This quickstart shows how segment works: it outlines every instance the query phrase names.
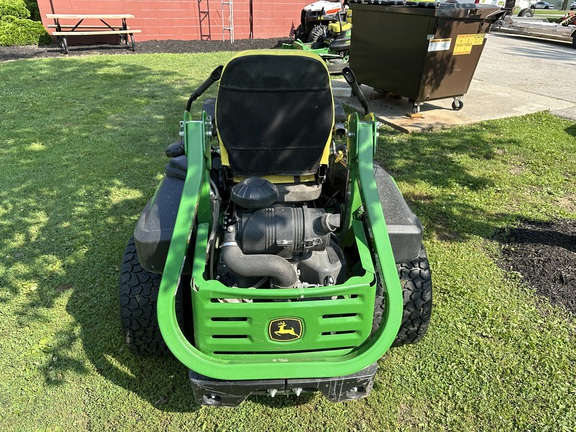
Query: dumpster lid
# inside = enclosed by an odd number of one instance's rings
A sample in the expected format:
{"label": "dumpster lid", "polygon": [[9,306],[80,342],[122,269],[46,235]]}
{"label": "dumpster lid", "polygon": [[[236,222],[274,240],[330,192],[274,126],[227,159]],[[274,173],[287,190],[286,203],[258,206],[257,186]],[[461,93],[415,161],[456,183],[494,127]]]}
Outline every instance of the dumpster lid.
{"label": "dumpster lid", "polygon": [[461,2],[457,0],[435,1],[427,1],[383,0],[349,0],[350,3],[390,6],[412,6],[430,8],[452,8],[481,9],[485,8],[490,9],[499,9],[501,8],[493,4],[475,3],[472,1],[465,1]]}
{"label": "dumpster lid", "polygon": [[349,0],[352,10],[358,5],[379,6],[378,10],[389,12],[398,13],[422,14],[427,15],[432,14],[439,17],[463,17],[463,16],[480,19],[491,18],[495,20],[505,11],[497,5],[468,2],[459,2],[456,0],[450,0],[442,2],[434,1],[423,1],[385,0]]}

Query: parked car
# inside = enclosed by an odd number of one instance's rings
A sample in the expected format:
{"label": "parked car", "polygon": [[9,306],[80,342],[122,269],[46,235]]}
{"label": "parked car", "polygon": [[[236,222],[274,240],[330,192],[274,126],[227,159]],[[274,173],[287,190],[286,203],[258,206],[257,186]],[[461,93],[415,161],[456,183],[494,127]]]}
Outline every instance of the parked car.
{"label": "parked car", "polygon": [[572,2],[570,6],[570,10],[576,10],[576,1]]}
{"label": "parked car", "polygon": [[536,3],[531,5],[531,8],[534,9],[554,9],[554,5],[553,5],[548,2],[544,1],[540,1]]}

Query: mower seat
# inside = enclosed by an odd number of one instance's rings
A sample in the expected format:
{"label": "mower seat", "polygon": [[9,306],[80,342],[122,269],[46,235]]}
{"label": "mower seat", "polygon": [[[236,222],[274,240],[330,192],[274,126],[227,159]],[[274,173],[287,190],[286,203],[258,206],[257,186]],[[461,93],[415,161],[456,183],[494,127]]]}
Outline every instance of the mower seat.
{"label": "mower seat", "polygon": [[231,167],[234,177],[261,177],[280,176],[285,178],[305,176],[312,179],[321,165],[327,165],[334,122],[334,105],[329,72],[323,60],[315,54],[297,51],[277,50],[255,50],[240,53],[229,62],[223,70],[216,99],[215,118],[223,165]]}

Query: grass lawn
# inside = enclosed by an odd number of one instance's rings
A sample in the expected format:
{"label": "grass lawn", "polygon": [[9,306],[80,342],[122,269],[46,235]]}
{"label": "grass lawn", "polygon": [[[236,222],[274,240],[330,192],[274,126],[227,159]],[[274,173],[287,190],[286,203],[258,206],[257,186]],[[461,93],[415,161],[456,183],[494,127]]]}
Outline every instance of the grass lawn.
{"label": "grass lawn", "polygon": [[543,113],[427,134],[404,135],[383,128],[377,159],[390,171],[425,226],[425,242],[431,262],[435,292],[433,316],[429,332],[420,344],[391,350],[381,360],[375,388],[369,399],[333,405],[319,395],[250,399],[236,409],[212,409],[195,407],[184,367],[172,358],[137,358],[126,348],[120,330],[117,291],[123,250],[141,210],[154,191],[167,160],[163,148],[177,138],[179,122],[187,97],[215,66],[229,59],[231,53],[184,55],[137,55],[29,60],[2,63],[0,70],[0,401],[0,430],[89,430],[327,431],[442,430],[460,431],[519,430],[576,430],[576,319],[565,310],[554,306],[495,265],[500,249],[492,237],[496,229],[515,225],[522,219],[542,221],[576,217],[576,124]]}

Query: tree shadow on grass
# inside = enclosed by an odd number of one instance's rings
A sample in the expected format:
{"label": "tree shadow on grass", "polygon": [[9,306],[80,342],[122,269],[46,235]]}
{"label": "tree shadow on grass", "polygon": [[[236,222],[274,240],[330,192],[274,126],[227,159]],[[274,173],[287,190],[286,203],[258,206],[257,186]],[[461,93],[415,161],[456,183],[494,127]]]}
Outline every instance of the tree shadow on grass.
{"label": "tree shadow on grass", "polygon": [[[98,60],[60,59],[37,62],[17,62],[5,64],[2,72],[19,78],[0,86],[4,110],[1,155],[4,172],[0,200],[3,204],[0,222],[0,248],[7,259],[0,268],[1,304],[19,304],[12,312],[20,328],[45,326],[45,334],[34,349],[34,363],[44,376],[47,385],[57,386],[91,373],[83,353],[98,373],[113,383],[135,393],[161,410],[186,412],[195,409],[185,368],[173,358],[139,358],[130,353],[122,339],[119,316],[118,283],[123,251],[141,211],[154,190],[167,160],[163,155],[164,149],[177,135],[186,97],[209,73],[215,65],[209,64],[199,77],[180,77],[180,73],[148,68],[141,59],[130,55],[130,59]],[[14,331],[14,338],[27,337]],[[42,85],[26,86],[40,80]]]}
{"label": "tree shadow on grass", "polygon": [[[416,134],[393,144],[386,142],[386,134],[381,134],[380,148],[376,158],[382,165],[397,181],[413,185],[420,185],[417,192],[413,190],[403,191],[404,197],[424,224],[426,233],[441,240],[454,241],[464,241],[471,235],[489,237],[497,224],[493,215],[489,215],[484,207],[462,198],[460,192],[474,194],[492,190],[497,187],[491,178],[471,172],[461,160],[470,159],[483,163],[495,158],[509,146],[519,145],[518,141],[504,136],[497,125],[488,123],[480,126],[463,128],[436,134]],[[496,216],[512,220],[518,216],[512,214]],[[446,191],[456,190],[458,194]]]}

